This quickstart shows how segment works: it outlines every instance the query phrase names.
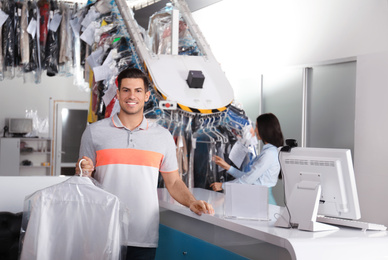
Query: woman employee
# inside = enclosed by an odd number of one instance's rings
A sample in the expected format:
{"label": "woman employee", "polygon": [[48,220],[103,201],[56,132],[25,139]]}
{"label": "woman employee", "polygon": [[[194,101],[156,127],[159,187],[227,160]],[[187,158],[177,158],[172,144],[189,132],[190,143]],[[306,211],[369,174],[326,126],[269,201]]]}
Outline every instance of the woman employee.
{"label": "woman employee", "polygon": [[[257,185],[261,185],[269,187],[269,204],[277,205],[272,193],[272,187],[276,186],[280,169],[280,164],[278,160],[278,147],[283,146],[284,140],[279,121],[275,115],[271,113],[265,113],[256,118],[256,126],[255,131],[257,139],[262,141],[264,144],[263,148],[260,154],[249,163],[247,172],[243,172],[226,163],[222,158],[216,156],[212,157],[216,164],[223,168],[236,179],[230,182],[236,183]],[[209,185],[215,191],[221,191],[223,188],[223,183],[216,182]]]}

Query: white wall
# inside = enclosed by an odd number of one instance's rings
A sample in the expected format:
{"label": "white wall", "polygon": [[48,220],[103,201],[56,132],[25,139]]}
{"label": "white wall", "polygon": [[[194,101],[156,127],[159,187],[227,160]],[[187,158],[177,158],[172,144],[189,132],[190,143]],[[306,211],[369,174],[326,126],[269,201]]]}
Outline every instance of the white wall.
{"label": "white wall", "polygon": [[50,116],[50,97],[54,100],[60,100],[89,101],[90,94],[73,85],[73,77],[66,77],[62,76],[48,77],[44,74],[40,84],[30,83],[24,83],[22,78],[7,79],[0,82],[0,132],[2,135],[5,122],[5,118],[9,118],[13,117],[18,118],[24,118],[26,115],[26,110],[31,110],[36,111],[39,118],[43,120]]}
{"label": "white wall", "polygon": [[256,108],[260,99],[260,74],[284,66],[314,65],[351,58],[357,58],[356,109],[354,162],[363,220],[388,225],[388,209],[384,200],[388,195],[388,171],[386,167],[388,123],[387,111],[388,83],[388,4],[386,0],[296,0],[258,1],[241,0],[237,2],[232,0],[224,0],[192,14],[201,29],[216,58],[221,64],[234,89],[236,98],[242,103],[249,116],[254,119],[260,112]]}
{"label": "white wall", "polygon": [[27,176],[29,177],[21,176],[0,176],[0,211],[6,211],[16,213],[23,211],[24,201],[26,197],[31,195],[37,191],[45,188],[62,182],[70,178],[69,177],[63,176]]}
{"label": "white wall", "polygon": [[355,135],[355,169],[357,176],[358,189],[360,196],[360,203],[362,207],[362,216],[366,219],[372,219],[379,223],[384,223],[388,226],[388,212],[386,198],[388,195],[388,167],[387,163],[388,131],[388,119],[387,115],[388,109],[388,75],[387,71],[388,65],[388,52],[358,56],[357,75],[356,106]]}
{"label": "white wall", "polygon": [[310,0],[279,0],[275,1],[261,0],[241,0],[237,2],[233,0],[224,0],[213,5],[195,12],[193,16],[211,47],[214,54],[226,72],[230,76],[240,73],[260,72],[268,68],[286,65],[297,65],[350,57],[357,55],[387,50],[388,36],[386,29],[388,25],[387,0]]}
{"label": "white wall", "polygon": [[386,0],[316,0],[312,1],[306,0],[278,0],[274,1],[262,0],[253,1],[247,0],[236,1],[230,0],[224,0],[193,13],[194,19],[199,26],[217,59],[220,63],[234,89],[236,99],[241,102],[250,117],[254,120],[259,113],[251,101],[255,97],[259,100],[260,94],[255,88],[260,85],[260,74],[266,71],[276,69],[283,66],[315,65],[332,60],[345,59],[363,54],[387,50],[388,42],[388,35],[387,31],[388,23],[388,9]]}

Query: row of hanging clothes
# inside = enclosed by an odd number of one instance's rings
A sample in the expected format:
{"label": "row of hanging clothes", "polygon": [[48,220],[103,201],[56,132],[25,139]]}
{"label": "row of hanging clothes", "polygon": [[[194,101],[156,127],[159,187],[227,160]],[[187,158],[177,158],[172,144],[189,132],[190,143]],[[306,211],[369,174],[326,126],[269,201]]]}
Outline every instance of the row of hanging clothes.
{"label": "row of hanging clothes", "polygon": [[90,24],[98,17],[106,16],[110,11],[109,1],[100,1],[84,5],[72,2],[49,0],[30,0],[26,1],[0,0],[0,80],[23,76],[24,82],[34,82],[39,85],[43,72],[48,76],[74,76],[74,84],[81,87],[84,82],[83,71],[86,59],[90,50],[87,41],[83,40],[82,35]]}
{"label": "row of hanging clothes", "polygon": [[[145,105],[144,112],[146,118],[153,120],[170,131],[176,143],[179,172],[182,179],[189,188],[195,187],[209,189],[209,185],[214,182],[225,182],[234,179],[231,175],[227,174],[226,170],[216,165],[212,156],[217,155],[224,159],[227,163],[239,169],[245,168],[251,159],[256,156],[256,145],[250,143],[251,138],[245,134],[252,125],[244,110],[235,104],[230,105],[225,111],[212,114],[205,114],[189,112],[180,109],[174,110],[164,110],[159,107],[159,102],[165,99],[152,87],[150,99]],[[148,27],[143,36],[149,51],[157,55],[164,54],[171,54],[171,31],[173,5],[168,4],[163,8],[152,15],[149,20]],[[203,55],[197,44],[196,40],[184,18],[180,13],[179,20],[178,55],[199,56]],[[242,143],[247,152],[242,161],[231,160],[230,155],[235,145]],[[163,179],[159,177],[159,187],[164,187]]]}
{"label": "row of hanging clothes", "polygon": [[[124,24],[122,16],[118,10],[115,2],[111,0],[111,19],[106,20],[106,17],[102,17],[95,20],[95,40],[88,42],[91,52],[85,62],[90,66],[91,76],[89,82],[92,93],[91,100],[91,105],[89,112],[88,122],[91,123],[104,118],[109,117],[119,111],[119,105],[115,95],[117,87],[115,80],[117,75],[124,69],[130,67],[138,68],[144,71],[143,64],[140,60]],[[164,8],[152,15],[149,20],[149,24],[147,30],[138,25],[138,28],[150,52],[157,54],[169,54],[171,51],[171,15],[173,8],[171,4],[167,4]],[[202,55],[187,25],[182,16],[180,16],[179,27],[179,55]],[[151,98],[153,100],[146,105],[155,107],[161,98],[151,86]],[[85,69],[87,75],[89,71],[87,65]],[[112,63],[112,57],[115,57]]]}
{"label": "row of hanging clothes", "polygon": [[64,74],[65,63],[73,59],[73,42],[71,38],[66,36],[72,34],[70,27],[65,26],[77,8],[77,4],[74,9],[70,9],[68,5],[64,4],[60,4],[56,1],[50,1],[45,0],[17,2],[13,0],[3,0],[0,4],[1,15],[3,18],[0,24],[2,42],[0,56],[0,80],[5,79],[11,79],[15,77],[23,77],[26,82],[32,80],[39,84],[41,78],[41,74],[45,69],[48,76],[54,76],[60,72]]}
{"label": "row of hanging clothes", "polygon": [[[40,81],[40,75],[44,69],[51,75],[70,75],[72,71],[82,74],[80,79],[75,75],[75,83],[88,81],[91,92],[91,98],[88,121],[90,123],[111,116],[120,110],[115,96],[117,87],[115,80],[120,71],[129,67],[143,68],[115,2],[110,0],[100,0],[81,7],[67,3],[46,0],[19,2],[12,0],[1,0],[0,11],[7,15],[1,27],[2,33],[0,64],[0,78],[5,75],[9,78],[13,76],[13,70],[25,74],[32,72],[36,82]],[[213,162],[212,155],[218,155],[240,170],[255,154],[254,146],[248,145],[251,149],[244,162],[236,164],[229,158],[233,146],[244,137],[244,130],[251,124],[244,111],[233,105],[228,106],[227,110],[213,114],[199,114],[178,110],[163,110],[159,108],[159,101],[164,99],[151,86],[151,98],[145,105],[145,116],[170,130],[177,144],[177,155],[180,175],[188,187],[208,188],[213,181],[224,182],[233,178]],[[150,44],[150,50],[160,49],[158,43],[162,42],[163,34],[169,30],[167,13],[171,11],[171,6],[167,6],[151,17],[149,31],[142,31],[145,38]],[[180,23],[180,55],[201,55],[182,17]],[[29,46],[17,48],[18,44],[25,41],[27,35]],[[164,39],[164,46],[170,46]],[[159,186],[164,185],[161,179]]]}
{"label": "row of hanging clothes", "polygon": [[[147,118],[152,120],[169,130],[176,142],[179,173],[182,179],[189,188],[199,187],[200,188],[210,189],[210,184],[214,182],[225,182],[235,179],[215,163],[212,156],[216,155],[222,158],[229,164],[239,169],[244,169],[248,164],[257,154],[256,145],[251,142],[251,135],[246,134],[252,126],[251,122],[243,110],[231,104],[225,111],[212,114],[199,114],[188,112],[181,110],[161,110],[157,107],[146,106],[144,114]],[[237,142],[247,148],[242,161],[233,161],[230,157],[231,151]],[[159,187],[164,187],[163,178],[159,178]]]}
{"label": "row of hanging clothes", "polygon": [[[122,17],[114,0],[99,0],[93,4],[87,5],[89,9],[88,14],[91,13],[88,26],[80,37],[86,44],[85,73],[84,80],[88,83],[88,87],[91,91],[91,95],[88,119],[89,124],[111,116],[119,111],[119,106],[116,96],[117,85],[116,78],[119,73],[126,68],[133,67],[144,70],[143,66],[132,42]],[[104,6],[105,12],[101,12],[101,6]]]}

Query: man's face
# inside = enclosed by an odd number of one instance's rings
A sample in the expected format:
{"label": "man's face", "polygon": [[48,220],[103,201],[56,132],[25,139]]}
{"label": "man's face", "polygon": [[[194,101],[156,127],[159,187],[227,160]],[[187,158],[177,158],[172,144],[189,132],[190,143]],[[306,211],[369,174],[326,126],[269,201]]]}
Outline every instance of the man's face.
{"label": "man's face", "polygon": [[141,113],[142,115],[145,102],[147,102],[150,96],[150,92],[148,90],[146,93],[143,80],[139,78],[124,78],[121,82],[121,86],[120,90],[117,90],[117,96],[121,109],[121,111],[128,115],[132,115]]}

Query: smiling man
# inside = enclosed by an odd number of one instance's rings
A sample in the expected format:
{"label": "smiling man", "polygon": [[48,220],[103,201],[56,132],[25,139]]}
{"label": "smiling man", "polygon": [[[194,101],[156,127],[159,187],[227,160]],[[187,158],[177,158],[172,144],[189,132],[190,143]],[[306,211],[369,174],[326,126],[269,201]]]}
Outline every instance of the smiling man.
{"label": "smiling man", "polygon": [[81,159],[86,159],[81,162],[82,171],[88,176],[92,176],[100,182],[105,190],[119,197],[121,201],[127,205],[131,213],[128,233],[123,244],[127,247],[127,259],[154,259],[158,243],[159,211],[157,191],[158,177],[160,173],[171,196],[180,203],[199,215],[203,213],[211,214],[215,212],[211,205],[203,201],[195,199],[179,176],[175,143],[169,131],[157,124],[149,121],[143,115],[144,106],[150,96],[148,78],[140,69],[130,68],[121,72],[117,77],[118,85],[117,96],[120,106],[119,113],[110,118],[104,119],[87,126],[82,137],[79,158],[76,168],[76,175],[80,172],[78,165]]}

